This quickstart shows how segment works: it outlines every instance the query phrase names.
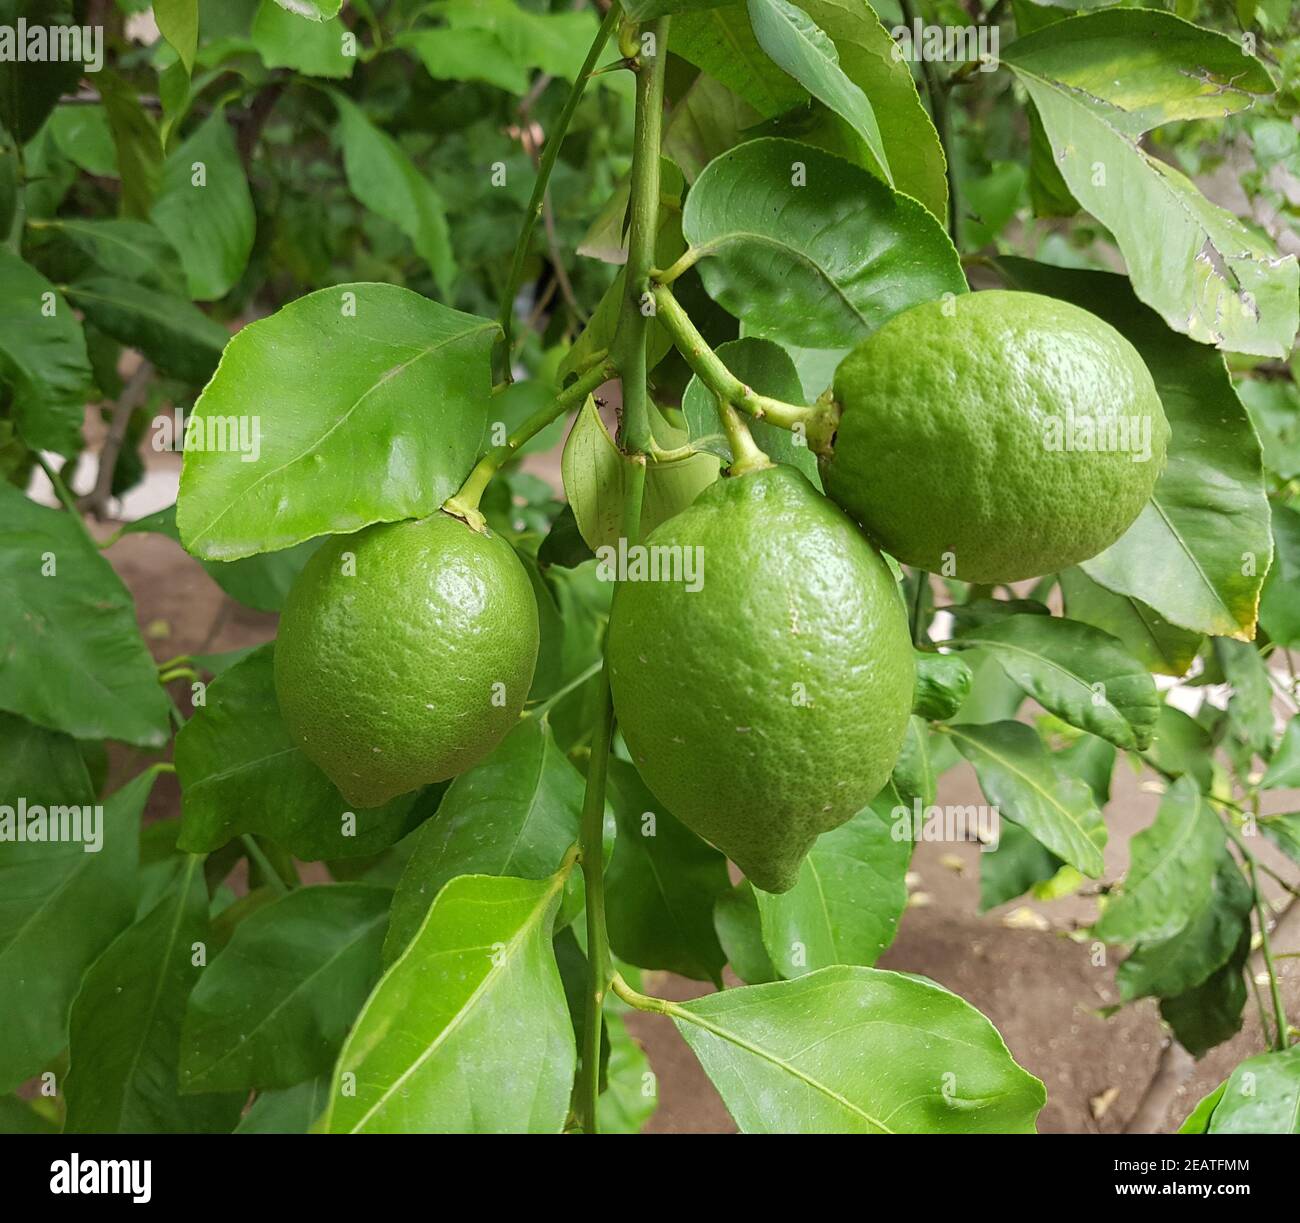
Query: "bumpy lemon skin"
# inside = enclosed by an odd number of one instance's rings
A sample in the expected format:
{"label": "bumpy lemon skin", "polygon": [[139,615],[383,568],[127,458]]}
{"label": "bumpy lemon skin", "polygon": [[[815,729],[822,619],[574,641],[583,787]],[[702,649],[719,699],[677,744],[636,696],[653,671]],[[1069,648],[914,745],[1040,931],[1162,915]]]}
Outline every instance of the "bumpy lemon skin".
{"label": "bumpy lemon skin", "polygon": [[[855,348],[837,368],[833,394],[843,410],[831,458],[822,471],[826,490],[887,553],[910,565],[980,583],[1013,581],[1050,573],[1090,558],[1116,542],[1146,505],[1165,463],[1169,428],[1150,374],[1134,347],[1108,323],[1069,303],[1025,292],[984,291],[915,307],[892,319]],[[1047,439],[1066,437],[1067,421],[1076,423],[1072,445],[1080,445],[1079,423],[1087,417],[1106,429],[1124,419],[1135,429],[1131,450],[1052,449]],[[1144,433],[1149,440],[1149,456],[1135,462]]]}
{"label": "bumpy lemon skin", "polygon": [[441,511],[426,519],[371,526],[353,535],[331,538],[315,553],[292,588],[282,614],[274,655],[276,692],[284,720],[295,742],[332,780],[351,804],[371,808],[420,786],[459,775],[491,752],[517,721],[533,678],[539,644],[538,612],[529,577],[509,544],[499,536],[480,533]]}
{"label": "bumpy lemon skin", "polygon": [[651,791],[680,820],[731,858],[755,886],[770,892],[785,892],[797,882],[803,858],[817,836],[849,820],[884,787],[900,749],[912,703],[914,666],[905,610],[887,564],[844,514],[790,467],[778,467],[718,481],[685,510],[650,533],[646,545],[703,549],[703,584],[697,593],[673,582],[627,582],[617,588],[611,610],[608,657],[615,711],[632,758]]}

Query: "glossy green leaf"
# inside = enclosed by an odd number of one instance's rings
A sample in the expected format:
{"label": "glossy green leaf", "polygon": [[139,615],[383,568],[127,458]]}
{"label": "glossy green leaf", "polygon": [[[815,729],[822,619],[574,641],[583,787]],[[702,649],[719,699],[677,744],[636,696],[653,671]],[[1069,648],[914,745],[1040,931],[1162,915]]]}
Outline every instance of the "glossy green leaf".
{"label": "glossy green leaf", "polygon": [[892,941],[907,900],[906,876],[912,852],[911,832],[913,809],[902,804],[894,787],[887,786],[881,796],[843,825],[819,836],[802,864],[795,887],[779,895],[756,891],[764,943],[776,970],[789,979],[837,964],[873,965]]}
{"label": "glossy green leaf", "polygon": [[808,347],[848,347],[906,307],[966,289],[956,252],[941,225],[920,203],[895,193],[864,170],[813,147],[782,139],[753,140],[716,158],[692,186],[683,215],[683,232],[699,258],[698,271],[710,295],[754,333]]}
{"label": "glossy green leaf", "polygon": [[158,682],[156,666],[138,632],[132,596],[72,514],[38,505],[9,484],[0,481],[0,579],[8,595],[0,608],[0,625],[9,640],[26,644],[10,652],[0,676],[0,706],[47,727],[84,739],[116,739],[139,746],[158,747],[167,742],[169,727],[168,698]]}
{"label": "glossy green leaf", "polygon": [[355,531],[374,522],[426,516],[455,491],[475,460],[484,432],[490,388],[490,350],[498,329],[488,320],[451,310],[400,287],[376,284],[351,284],[315,292],[242,329],[230,342],[219,369],[193,408],[200,422],[234,418],[260,439],[257,460],[249,463],[237,450],[186,450],[176,519],[186,548],[203,559],[227,560],[287,547],[321,534]]}
{"label": "glossy green leaf", "polygon": [[286,1088],[330,1070],[348,1030],[381,973],[380,957],[392,894],[389,889],[362,883],[338,883],[327,886],[300,888],[259,909],[237,926],[230,942],[209,965],[190,997],[182,1036],[181,1081],[186,1092]]}
{"label": "glossy green leaf", "polygon": [[1147,747],[1161,706],[1154,684],[1144,667],[1129,655],[1118,641],[1087,625],[1058,617],[1034,615],[1013,615],[989,624],[959,631],[961,641],[985,648],[1028,695],[1069,724],[1105,739],[1126,750]]}
{"label": "glossy green leaf", "polygon": [[136,348],[163,372],[191,383],[202,384],[211,376],[230,337],[228,332],[186,299],[122,279],[100,276],[74,282],[67,290],[69,298],[95,326],[127,347]]}
{"label": "glossy green leaf", "polygon": [[778,980],[779,976],[763,943],[761,922],[756,891],[748,881],[743,881],[716,899],[714,910],[714,924],[731,970],[746,984],[764,984]]}
{"label": "glossy green leaf", "polygon": [[1165,794],[1153,823],[1132,839],[1130,865],[1121,890],[1111,895],[1094,928],[1096,936],[1108,942],[1151,942],[1172,937],[1193,919],[1211,886],[1225,843],[1224,829],[1192,778],[1184,776],[1173,783]]}
{"label": "glossy green leaf", "polygon": [[912,806],[918,798],[923,807],[934,803],[936,791],[936,776],[930,729],[926,721],[914,714],[909,720],[900,752],[891,774],[890,782],[904,805]]}
{"label": "glossy green leaf", "polygon": [[93,379],[83,332],[72,308],[50,282],[6,247],[0,247],[0,280],[6,287],[0,298],[0,387],[10,386],[13,403],[12,411],[19,433],[30,446],[70,455],[80,450],[82,417]]}
{"label": "glossy green leaf", "polygon": [[1196,911],[1186,926],[1167,939],[1140,943],[1116,971],[1116,982],[1125,1003],[1147,995],[1170,999],[1197,987],[1229,960],[1249,927],[1253,893],[1233,858],[1224,850],[1213,878],[1211,887],[1195,899]]}
{"label": "glossy green leaf", "polygon": [[1003,816],[1021,825],[1046,847],[1089,877],[1098,877],[1102,870],[1100,820],[1088,786],[1077,778],[1059,775],[1036,732],[1021,723],[1006,721],[987,724],[953,723],[948,729],[958,749],[974,766],[984,794]]}
{"label": "glossy green leaf", "polygon": [[1300,1046],[1293,1046],[1285,1051],[1259,1054],[1244,1061],[1236,1067],[1222,1088],[1222,1094],[1211,1115],[1207,1133],[1216,1134],[1300,1134]]}
{"label": "glossy green leaf", "polygon": [[274,692],[272,644],[258,649],[213,681],[206,690],[206,701],[175,737],[175,761],[183,798],[180,848],[190,852],[210,852],[245,832],[266,836],[296,856],[311,861],[365,856],[382,851],[400,839],[425,812],[417,803],[419,794],[399,797],[379,808],[357,811],[350,807],[327,778],[293,743],[282,721]]}
{"label": "glossy green leaf", "polygon": [[443,887],[411,942],[375,988],[343,1048],[332,1080],[327,1132],[476,1133],[560,1132],[567,1114],[576,1060],[575,1039],[551,943],[551,926],[565,883],[564,873],[539,881],[493,876],[460,876]]}
{"label": "glossy green leaf", "polygon": [[[0,1091],[9,1091],[43,1068],[67,1043],[69,1012],[85,970],[132,919],[140,820],[155,774],[147,770],[103,802],[100,850],[87,853],[86,841],[38,842],[0,839],[0,988],[6,1031],[0,1046]],[[97,802],[76,743],[7,714],[0,714],[0,730],[6,749],[0,757],[0,791],[7,805],[25,799],[27,806],[91,807]]]}
{"label": "glossy green leaf", "polygon": [[341,94],[332,94],[339,113],[345,169],[352,192],[363,205],[397,225],[411,240],[418,255],[427,263],[441,292],[448,295],[457,273],[444,203],[434,187],[392,137],[371,122],[361,108]]}
{"label": "glossy green leaf", "polygon": [[1133,343],[1150,370],[1171,428],[1167,465],[1147,506],[1117,543],[1080,566],[1089,577],[1115,593],[1139,599],[1175,625],[1197,632],[1252,640],[1262,580],[1269,567],[1272,545],[1258,439],[1234,390],[1221,354],[1170,331],[1153,312],[1139,304],[1124,279],[1113,274],[1052,268],[1020,259],[999,259],[998,265],[1017,287],[1061,297],[1102,317]]}
{"label": "glossy green leaf", "polygon": [[685,827],[649,792],[631,764],[613,757],[609,762],[608,796],[619,826],[606,881],[606,906],[610,943],[616,956],[641,968],[666,970],[721,985],[721,974],[726,958],[713,926],[714,900],[731,889],[725,857]]}
{"label": "glossy green leaf", "polygon": [[339,18],[305,24],[272,0],[263,0],[251,27],[251,39],[264,64],[269,68],[287,68],[309,77],[343,79],[350,77],[357,62],[357,54],[345,54],[344,39],[351,33]]}
{"label": "glossy green leaf", "polygon": [[1140,147],[1141,134],[1168,121],[1221,116],[1252,107],[1274,88],[1266,69],[1234,40],[1157,11],[1125,9],[1083,15],[1051,25],[1013,43],[1002,52],[1002,61],[1016,73],[1037,108],[1061,175],[1078,201],[1110,229],[1123,253],[1138,296],[1157,311],[1172,329],[1228,350],[1275,357],[1289,353],[1297,328],[1297,287],[1300,282],[1295,256],[1279,257],[1270,244],[1229,213],[1211,204],[1182,173]]}
{"label": "glossy green leaf", "polygon": [[1159,674],[1182,676],[1187,672],[1198,652],[1203,636],[1171,624],[1152,608],[1130,596],[1116,594],[1099,585],[1078,567],[1069,567],[1058,575],[1065,602],[1065,611],[1070,618],[1093,626],[1122,642],[1130,654],[1148,670]]}
{"label": "glossy green leaf", "polygon": [[384,953],[385,963],[392,963],[410,943],[442,888],[453,878],[464,875],[503,875],[534,879],[548,878],[558,867],[567,849],[577,840],[585,785],[582,777],[557,746],[545,718],[530,717],[523,719],[485,760],[456,779],[445,794],[436,814],[420,831],[395,896]]}
{"label": "glossy green leaf", "polygon": [[119,935],[87,973],[72,1009],[70,1028],[70,1066],[67,1078],[67,1131],[74,1133],[227,1133],[236,1123],[244,1101],[244,1094],[181,1096],[178,1077],[182,1021],[188,996],[205,970],[194,959],[204,951],[208,933],[208,895],[200,857],[190,857],[172,887],[147,915]]}
{"label": "glossy green leaf", "polygon": [[230,123],[220,108],[165,160],[161,187],[149,215],[179,253],[192,297],[199,301],[217,300],[232,290],[243,274],[254,244],[256,221],[252,199]]}
{"label": "glossy green leaf", "polygon": [[926,1133],[1030,1132],[1046,1097],[1041,1083],[1016,1064],[989,1020],[956,995],[922,978],[867,968],[830,967],[789,981],[727,990],[686,1004],[670,1004],[669,1012],[717,1088],[743,1133]]}
{"label": "glossy green leaf", "polygon": [[841,68],[835,43],[803,9],[785,0],[746,0],[751,27],[759,44],[769,57],[820,101],[845,120],[862,140],[869,154],[869,169],[888,184],[894,184],[876,116],[867,95]]}

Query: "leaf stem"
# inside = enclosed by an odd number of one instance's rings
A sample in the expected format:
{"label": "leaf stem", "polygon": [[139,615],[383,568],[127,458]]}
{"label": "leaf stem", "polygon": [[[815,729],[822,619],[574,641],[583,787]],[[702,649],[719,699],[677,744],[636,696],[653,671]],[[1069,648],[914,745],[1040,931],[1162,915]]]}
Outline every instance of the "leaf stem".
{"label": "leaf stem", "polygon": [[584,61],[555,126],[546,141],[540,158],[533,190],[514,253],[511,270],[504,293],[498,320],[503,334],[504,369],[501,373],[507,382],[511,380],[510,360],[514,304],[523,276],[523,269],[534,228],[541,215],[550,177],[567,131],[598,60],[622,12],[619,4],[611,4]]}
{"label": "leaf stem", "polygon": [[827,454],[839,420],[839,407],[832,402],[813,405],[796,405],[758,394],[733,375],[700,333],[666,285],[656,284],[653,289],[657,318],[672,337],[675,345],[693,371],[720,402],[729,404],[755,418],[765,420],[789,430],[803,429],[809,449],[819,454]]}
{"label": "leaf stem", "polygon": [[665,1015],[672,1015],[676,1009],[670,1000],[644,995],[632,988],[620,974],[614,972],[611,982],[612,991],[626,1004],[640,1011]]}
{"label": "leaf stem", "polygon": [[544,407],[530,417],[512,433],[504,444],[496,447],[481,458],[457,492],[443,504],[444,511],[465,520],[469,525],[480,532],[484,530],[484,519],[478,508],[482,495],[494,475],[524,444],[559,416],[582,403],[594,390],[614,376],[617,372],[612,362],[607,359],[589,369],[567,387],[562,390]]}

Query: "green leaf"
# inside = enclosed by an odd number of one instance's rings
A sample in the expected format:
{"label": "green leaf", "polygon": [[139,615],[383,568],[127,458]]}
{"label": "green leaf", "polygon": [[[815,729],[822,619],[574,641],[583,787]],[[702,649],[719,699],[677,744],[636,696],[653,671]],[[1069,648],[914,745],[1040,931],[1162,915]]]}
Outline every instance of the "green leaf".
{"label": "green leaf", "polygon": [[98,83],[115,149],[115,159],[121,181],[120,210],[122,217],[143,221],[147,219],[159,191],[163,174],[163,144],[156,120],[143,107],[134,88],[114,71],[99,74]]}
{"label": "green leaf", "polygon": [[448,882],[461,875],[496,875],[540,879],[549,877],[578,836],[585,782],[557,746],[545,718],[525,717],[484,761],[456,779],[445,793],[436,815],[421,829],[394,898],[384,953],[385,963],[392,963],[415,937],[433,901]]}
{"label": "green leaf", "polygon": [[186,450],[176,519],[186,548],[201,559],[226,560],[284,548],[321,534],[350,532],[375,522],[427,516],[458,488],[478,454],[486,423],[491,381],[490,350],[499,329],[488,320],[449,309],[402,288],[378,284],[350,284],[315,292],[244,328],[231,340],[218,370],[193,409],[201,424],[226,418],[259,421],[260,459],[248,463],[236,450]]}
{"label": "green leaf", "polygon": [[[641,24],[667,14],[678,14],[678,20],[684,20],[697,11],[710,9],[718,6],[719,0],[628,0],[622,6],[629,19]],[[676,23],[672,29],[676,32]]]}
{"label": "green leaf", "polygon": [[1178,1134],[1203,1134],[1207,1132],[1211,1115],[1221,1099],[1226,1083],[1225,1082],[1203,1097],[1178,1130]]}
{"label": "green leaf", "polygon": [[1113,274],[1052,268],[1020,259],[998,259],[998,265],[1018,287],[1059,297],[1100,315],[1134,344],[1151,372],[1171,428],[1167,465],[1148,504],[1119,542],[1080,566],[1091,579],[1113,592],[1141,600],[1173,624],[1192,631],[1252,640],[1261,584],[1273,550],[1258,439],[1233,388],[1221,355],[1174,333],[1137,301],[1124,279]]}
{"label": "green leaf", "polygon": [[1263,817],[1259,820],[1259,829],[1295,862],[1300,863],[1300,812],[1275,816]]}
{"label": "green leaf", "polygon": [[496,34],[487,29],[440,27],[403,32],[394,39],[395,45],[414,51],[431,77],[439,81],[480,81],[520,97],[528,91],[530,75],[524,65],[513,61],[504,51]]}
{"label": "green leaf", "polygon": [[72,308],[48,280],[6,247],[0,245],[0,280],[6,287],[0,298],[0,385],[12,387],[13,414],[19,433],[31,448],[53,450],[68,456],[80,451],[82,421],[93,378],[82,328]]}
{"label": "green leaf", "polygon": [[[719,344],[715,351],[726,366],[741,382],[762,394],[794,403],[805,403],[806,395],[792,360],[782,347],[769,340],[747,337]],[[716,397],[693,375],[683,395],[682,407],[692,445],[716,455],[725,462],[731,462],[732,454],[718,413]],[[816,458],[806,444],[799,444],[792,431],[757,420],[747,421],[755,441],[774,461],[788,464],[799,470],[820,490],[821,484]]]}
{"label": "green leaf", "polygon": [[[589,396],[577,416],[565,444],[561,464],[564,489],[583,538],[591,549],[616,548],[622,533],[622,507],[633,461],[620,450],[601,419],[593,398]],[[718,478],[719,462],[715,455],[701,453],[648,466],[641,517],[641,531],[643,536],[690,504],[702,490]]]}
{"label": "green leaf", "polygon": [[1286,356],[1296,335],[1298,274],[1295,256],[1279,257],[1273,248],[1233,216],[1209,203],[1186,176],[1144,150],[1138,140],[1151,128],[1170,121],[1218,117],[1252,107],[1274,88],[1266,69],[1230,38],[1189,24],[1169,14],[1140,9],[1124,9],[1089,14],[1058,22],[1016,41],[1001,53],[1036,105],[1059,170],[1074,196],[1112,232],[1126,260],[1137,294],[1175,330],[1225,349],[1267,356]]}
{"label": "green leaf", "polygon": [[380,852],[399,840],[426,812],[417,795],[404,795],[376,809],[354,811],[322,772],[299,751],[283,725],[273,686],[273,644],[256,650],[208,685],[205,700],[175,738],[175,762],[183,797],[180,848],[190,852],[208,852],[247,832],[266,836],[301,859],[311,861],[367,856]]}
{"label": "green leaf", "polygon": [[[75,92],[83,67],[79,62],[53,59],[19,62],[12,51],[0,63],[0,124],[19,142],[25,144],[36,135],[48,115],[63,94]],[[17,19],[24,18],[29,26],[72,25],[79,20],[71,0],[0,0],[0,22],[17,36]]]}
{"label": "green leaf", "polygon": [[288,12],[315,22],[324,22],[337,16],[342,8],[343,0],[275,0],[278,4]]}
{"label": "green leaf", "polygon": [[0,607],[0,624],[8,640],[29,642],[25,649],[11,651],[0,673],[0,708],[11,710],[43,726],[83,739],[115,739],[142,747],[159,747],[168,740],[169,704],[154,663],[138,631],[132,596],[73,515],[35,504],[10,484],[0,482],[0,579],[7,596]]}
{"label": "green leaf", "polygon": [[230,333],[186,299],[122,279],[102,276],[81,280],[67,287],[68,296],[95,326],[124,345],[138,349],[165,373],[195,384],[204,384],[216,368]]}
{"label": "green leaf", "polygon": [[66,237],[108,276],[130,280],[182,295],[187,292],[177,253],[159,230],[150,223],[130,220],[83,220],[75,218],[60,218],[52,221],[37,223],[36,229],[49,228]]}
{"label": "green leaf", "polygon": [[305,24],[272,0],[263,0],[250,29],[252,42],[267,69],[286,68],[310,77],[333,79],[345,79],[351,76],[357,61],[356,55],[344,54],[343,40],[350,33],[339,18]]}
{"label": "green leaf", "polygon": [[987,724],[953,723],[947,728],[960,752],[974,765],[983,792],[1004,817],[1020,824],[1045,846],[1089,877],[1100,876],[1103,865],[1100,845],[1104,840],[1101,822],[1088,786],[1077,778],[1060,776],[1037,734],[1031,728],[1018,722],[1003,721]]}
{"label": "green leaf", "polygon": [[1234,736],[1256,755],[1267,755],[1273,744],[1272,688],[1267,664],[1253,643],[1220,638],[1214,642],[1214,649],[1225,678],[1233,690],[1226,709],[1229,728]]}
{"label": "green leaf", "polygon": [[807,102],[807,93],[767,56],[754,36],[745,2],[712,7],[694,6],[678,14],[671,23],[670,46],[673,53],[702,69],[708,78],[718,82],[744,101],[762,118],[771,118]]}
{"label": "green leaf", "polygon": [[1198,722],[1173,706],[1165,705],[1160,711],[1152,744],[1146,756],[1161,772],[1175,776],[1190,775],[1202,790],[1209,790],[1212,776],[1211,760],[1213,745],[1207,732]]}
{"label": "green leaf", "polygon": [[[898,792],[888,785],[879,798],[842,826],[819,836],[804,860],[795,886],[783,894],[756,893],[765,945],[778,972],[789,979],[837,964],[873,965],[893,940],[907,900],[906,876],[912,852],[911,827],[912,809],[900,804]],[[895,835],[899,828],[905,829],[905,836]]]}
{"label": "green leaf", "polygon": [[176,52],[188,73],[192,73],[198,46],[199,28],[199,0],[153,0],[153,10],[155,21],[161,34]]}
{"label": "green leaf", "polygon": [[81,169],[95,176],[113,178],[118,177],[117,153],[105,106],[78,104],[59,106],[50,117],[49,130],[59,150]]}
{"label": "green leaf", "polygon": [[1124,750],[1142,749],[1148,745],[1161,707],[1154,684],[1146,670],[1113,638],[1085,624],[1056,617],[1036,615],[1012,615],[998,621],[960,631],[960,640],[986,649],[1027,694],[1068,723],[1107,740]]}
{"label": "green leaf", "polygon": [[574,1034],[551,942],[551,927],[568,872],[540,881],[474,875],[455,878],[440,891],[414,938],[375,988],[344,1046],[333,1078],[326,1132],[475,1133],[560,1132],[567,1115],[576,1059]]}
{"label": "green leaf", "polygon": [[744,982],[751,985],[768,983],[780,979],[762,941],[761,921],[755,888],[744,880],[716,899],[714,910],[714,924],[731,969]]}
{"label": "green leaf", "polygon": [[867,95],[840,67],[837,46],[806,12],[785,0],[747,0],[747,9],[752,29],[759,44],[772,60],[808,90],[810,94],[848,122],[867,148],[871,171],[892,186],[893,180],[877,120]]}
{"label": "green leaf", "polygon": [[209,900],[200,858],[190,856],[175,883],[147,915],[119,935],[87,973],[72,1009],[70,1028],[70,1067],[67,1078],[67,1129],[74,1133],[227,1133],[237,1121],[245,1095],[180,1096],[178,1082],[181,1029],[187,998],[203,970],[194,959],[207,943]]}
{"label": "green leaf", "polygon": [[0,1096],[0,1134],[6,1135],[29,1134],[58,1135],[61,1127],[42,1111],[38,1111],[38,1106],[49,1101],[30,1101],[11,1095]]}
{"label": "green leaf", "polygon": [[1230,960],[1199,985],[1178,996],[1161,1000],[1159,1008],[1161,1017],[1169,1026],[1180,1044],[1198,1058],[1216,1046],[1232,1038],[1242,1027],[1247,988],[1243,973],[1250,949],[1250,936],[1247,928]]}
{"label": "green leaf", "polygon": [[897,54],[898,44],[870,8],[854,0],[798,0],[799,5],[834,41],[842,71],[870,99],[897,190],[920,201],[941,222],[947,223],[947,185],[943,150],[933,123],[920,97],[908,63]]}
{"label": "green leaf", "polygon": [[1230,854],[1222,852],[1210,889],[1193,899],[1198,909],[1186,926],[1167,939],[1140,943],[1117,970],[1116,981],[1125,1003],[1147,995],[1170,999],[1195,988],[1230,960],[1244,933],[1248,939],[1253,893]]}
{"label": "green leaf", "polygon": [[370,122],[363,110],[340,93],[331,94],[339,111],[345,169],[352,192],[364,206],[395,224],[410,238],[417,253],[429,267],[442,294],[450,294],[456,271],[445,206],[437,191],[393,138]]}
{"label": "green leaf", "polygon": [[1285,480],[1300,478],[1300,389],[1291,381],[1252,379],[1238,379],[1235,385],[1260,438],[1265,466]]}
{"label": "green leaf", "polygon": [[1058,573],[1067,615],[1072,619],[1088,624],[1118,639],[1133,657],[1151,672],[1182,677],[1186,673],[1198,652],[1204,636],[1172,625],[1152,608],[1131,596],[1115,594],[1095,582],[1076,566]]}
{"label": "green leaf", "polygon": [[597,1131],[602,1134],[620,1133],[627,1134],[639,1133],[657,1107],[656,1080],[644,1051],[638,1042],[630,1035],[622,1018],[616,1014],[606,1014],[603,1030],[609,1034],[610,1048],[607,1070],[607,1085],[597,1100]]}
{"label": "green leaf", "polygon": [[1222,1088],[1222,1094],[1209,1119],[1208,1132],[1212,1134],[1300,1134],[1300,1044],[1283,1051],[1264,1053],[1247,1059],[1236,1067]]}
{"label": "green leaf", "polygon": [[713,926],[714,900],[731,889],[725,857],[685,827],[650,793],[631,764],[613,757],[608,764],[608,795],[619,828],[606,880],[608,930],[611,947],[618,957],[641,968],[671,971],[698,980],[709,980],[721,987],[721,972],[727,960]]}
{"label": "green leaf", "polygon": [[179,254],[193,300],[210,301],[224,297],[241,279],[254,244],[256,221],[253,203],[230,123],[219,108],[164,162],[161,188],[149,214]]}
{"label": "green leaf", "polygon": [[1107,942],[1150,942],[1170,938],[1190,923],[1211,886],[1226,841],[1223,828],[1193,779],[1184,775],[1168,788],[1153,823],[1132,839],[1130,865],[1121,890],[1111,895],[1094,928],[1095,935]]}
{"label": "green leaf", "polygon": [[782,139],[760,139],[716,157],[692,187],[683,213],[683,231],[700,261],[697,267],[708,293],[755,334],[808,347],[839,348],[850,346],[901,310],[946,293],[964,293],[966,286],[955,251],[943,228],[920,203],[895,193],[864,170],[815,148]]}
{"label": "green leaf", "polygon": [[[677,165],[688,183],[693,183],[716,156],[740,142],[741,132],[759,122],[761,115],[737,94],[710,75],[701,73],[672,108],[663,136],[663,154]],[[676,22],[673,27],[674,51],[678,34]]]}
{"label": "green leaf", "polygon": [[282,1090],[259,1093],[254,1102],[235,1129],[237,1134],[307,1134],[324,1111],[328,1100],[329,1082],[328,1076],[321,1076]]}
{"label": "green leaf", "polygon": [[1000,1036],[986,1018],[956,995],[925,979],[861,967],[837,966],[784,982],[726,990],[686,1004],[668,1003],[667,1009],[744,1133],[926,1133],[1033,1132],[1035,1116],[1046,1100],[1042,1084],[1013,1061]]}
{"label": "green leaf", "polygon": [[1274,503],[1272,507],[1272,527],[1275,546],[1274,560],[1263,586],[1259,611],[1259,619],[1271,640],[1281,646],[1300,647],[1300,513],[1286,505]]}
{"label": "green leaf", "polygon": [[980,872],[980,913],[1023,895],[1036,885],[1053,878],[1061,867],[1062,861],[1024,829],[1010,822],[1003,822],[997,846],[980,854],[979,860]]}
{"label": "green leaf", "polygon": [[[87,853],[86,841],[37,842],[0,838],[0,997],[4,997],[5,1035],[0,1044],[0,1092],[8,1092],[44,1067],[67,1043],[69,1012],[86,969],[132,918],[140,819],[156,774],[148,769],[103,802],[100,850]],[[86,814],[97,802],[75,741],[0,713],[0,729],[6,749],[0,760],[0,790],[7,804],[26,800],[28,813],[33,806],[77,806]]]}
{"label": "green leaf", "polygon": [[363,883],[338,883],[298,889],[259,909],[237,926],[231,940],[206,970],[190,997],[181,1042],[181,1082],[186,1092],[287,1088],[330,1071],[350,1026],[380,975],[380,960],[392,890]]}
{"label": "green leaf", "polygon": [[1300,787],[1300,716],[1296,716],[1288,723],[1279,744],[1259,785],[1263,789]]}

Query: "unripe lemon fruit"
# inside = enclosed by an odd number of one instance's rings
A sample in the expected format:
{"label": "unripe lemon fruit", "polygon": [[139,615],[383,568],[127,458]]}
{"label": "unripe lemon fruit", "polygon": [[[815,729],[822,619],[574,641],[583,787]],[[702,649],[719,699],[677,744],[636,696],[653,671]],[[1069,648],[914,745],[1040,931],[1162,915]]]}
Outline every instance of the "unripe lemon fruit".
{"label": "unripe lemon fruit", "polygon": [[354,535],[333,537],[314,554],[292,588],[281,617],[274,658],[276,692],[284,721],[300,749],[330,777],[351,804],[370,808],[423,785],[456,776],[489,754],[517,722],[533,677],[539,644],[538,611],[529,577],[509,544],[501,536],[480,534],[460,520],[440,512],[421,520],[371,526]]}
{"label": "unripe lemon fruit", "polygon": [[826,490],[886,552],[913,566],[979,583],[1005,582],[1052,573],[1098,554],[1121,537],[1147,503],[1165,462],[1169,428],[1151,377],[1138,352],[1118,331],[1089,312],[1053,298],[1023,292],[984,291],[917,306],[893,318],[849,353],[836,372],[833,393],[843,412],[824,476]]}
{"label": "unripe lemon fruit", "polygon": [[700,549],[702,583],[695,592],[679,581],[629,581],[617,586],[610,615],[608,657],[615,711],[632,758],[651,791],[677,818],[732,859],[758,888],[779,893],[795,885],[804,856],[817,836],[845,822],[868,804],[886,782],[901,746],[912,703],[914,665],[906,616],[894,579],[882,558],[844,514],[790,467],[776,467],[718,481],[646,539],[647,548]]}

